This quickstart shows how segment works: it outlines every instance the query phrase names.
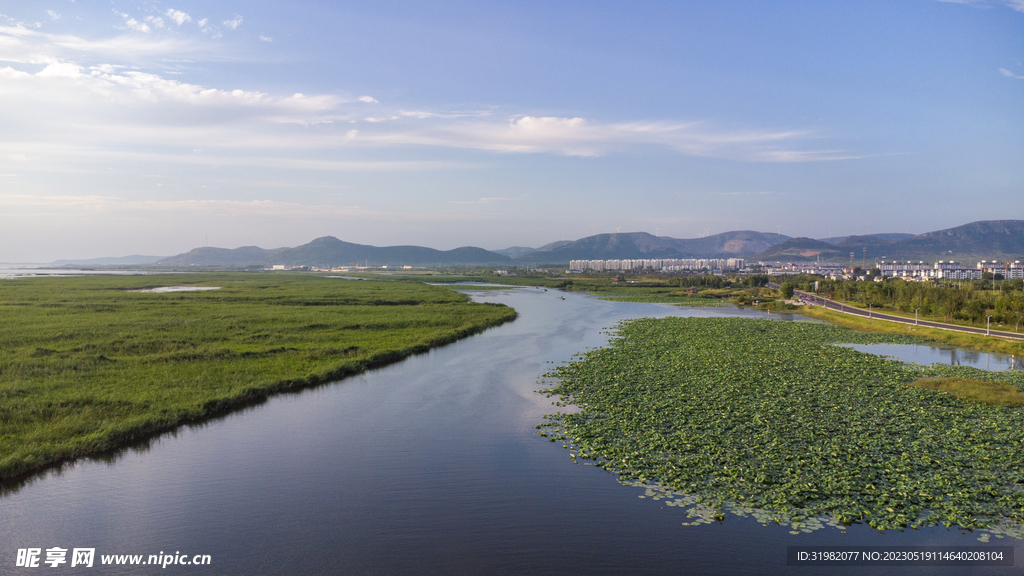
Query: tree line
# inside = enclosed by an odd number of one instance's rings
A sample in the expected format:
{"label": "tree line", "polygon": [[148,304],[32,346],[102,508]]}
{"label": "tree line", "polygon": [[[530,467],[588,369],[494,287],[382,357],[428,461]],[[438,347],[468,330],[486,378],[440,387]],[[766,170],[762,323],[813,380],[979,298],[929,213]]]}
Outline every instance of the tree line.
{"label": "tree line", "polygon": [[889,309],[905,313],[918,312],[921,316],[940,317],[945,321],[958,321],[972,324],[985,325],[989,316],[995,324],[1013,325],[1016,332],[1024,322],[1024,280],[995,280],[991,279],[956,282],[910,282],[900,279],[891,279],[883,282],[850,280],[829,280],[818,277],[792,277],[786,280],[785,287],[814,292],[815,279],[818,283],[817,293],[835,300],[849,302],[876,309]]}

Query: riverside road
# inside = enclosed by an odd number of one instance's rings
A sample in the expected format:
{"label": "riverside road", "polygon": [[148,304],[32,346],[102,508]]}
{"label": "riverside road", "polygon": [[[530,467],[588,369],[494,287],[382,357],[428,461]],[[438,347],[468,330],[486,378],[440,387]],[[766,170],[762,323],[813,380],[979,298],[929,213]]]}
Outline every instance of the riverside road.
{"label": "riverside road", "polygon": [[[913,325],[985,335],[993,336],[1018,340],[1024,340],[1024,334],[955,325],[914,319],[875,312],[854,307],[809,293],[800,291],[794,291],[794,295],[798,296],[806,302],[843,313],[860,316],[867,318],[883,320]],[[768,287],[775,289],[782,289],[779,285],[769,283]]]}

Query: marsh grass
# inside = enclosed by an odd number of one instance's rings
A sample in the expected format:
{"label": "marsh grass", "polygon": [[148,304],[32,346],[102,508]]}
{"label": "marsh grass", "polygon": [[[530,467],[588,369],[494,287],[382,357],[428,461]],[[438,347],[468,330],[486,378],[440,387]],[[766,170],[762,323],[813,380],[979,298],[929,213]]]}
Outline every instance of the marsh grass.
{"label": "marsh grass", "polygon": [[910,385],[936,391],[948,393],[964,400],[981,402],[993,406],[1004,406],[1014,408],[1024,406],[1024,393],[1019,389],[1009,385],[997,382],[980,380],[969,378],[948,377],[944,378],[925,378],[914,381]]}
{"label": "marsh grass", "polygon": [[[37,278],[0,280],[0,449],[0,478],[12,478],[69,458],[106,451],[158,432],[263,400],[275,392],[317,384],[402,359],[515,318],[515,311],[503,305],[471,303],[465,294],[417,283],[351,281],[288,273],[237,273],[233,274],[184,274],[118,277]],[[217,291],[141,293],[140,289],[180,285],[222,287]]]}

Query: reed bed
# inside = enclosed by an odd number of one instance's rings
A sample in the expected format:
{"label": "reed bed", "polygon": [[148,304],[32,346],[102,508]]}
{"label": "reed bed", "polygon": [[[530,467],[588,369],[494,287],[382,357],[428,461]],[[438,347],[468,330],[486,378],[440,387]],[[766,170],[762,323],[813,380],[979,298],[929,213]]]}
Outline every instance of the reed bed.
{"label": "reed bed", "polygon": [[[503,305],[471,303],[466,295],[418,283],[352,281],[286,273],[237,273],[18,279],[0,280],[0,450],[0,478],[16,477],[67,459],[107,451],[152,434],[262,400],[276,392],[318,384],[398,360],[513,319],[516,311]],[[149,293],[138,290],[181,285],[219,289],[193,292]]]}

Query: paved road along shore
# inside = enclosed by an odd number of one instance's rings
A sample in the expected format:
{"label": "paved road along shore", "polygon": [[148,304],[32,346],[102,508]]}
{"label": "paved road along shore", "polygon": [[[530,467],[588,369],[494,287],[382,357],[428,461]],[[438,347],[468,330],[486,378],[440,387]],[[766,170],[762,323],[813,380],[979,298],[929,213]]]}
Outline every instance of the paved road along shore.
{"label": "paved road along shore", "polygon": [[[913,319],[865,310],[827,299],[810,293],[799,291],[794,291],[795,295],[801,297],[804,301],[839,312],[873,319],[877,319],[913,325],[949,330],[1020,340],[1024,340],[1024,334],[970,327]],[[769,283],[768,287],[780,290],[781,286]]]}

